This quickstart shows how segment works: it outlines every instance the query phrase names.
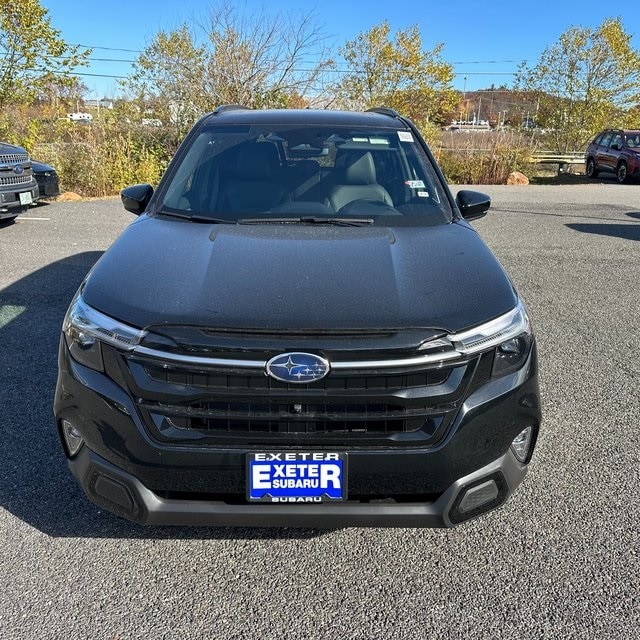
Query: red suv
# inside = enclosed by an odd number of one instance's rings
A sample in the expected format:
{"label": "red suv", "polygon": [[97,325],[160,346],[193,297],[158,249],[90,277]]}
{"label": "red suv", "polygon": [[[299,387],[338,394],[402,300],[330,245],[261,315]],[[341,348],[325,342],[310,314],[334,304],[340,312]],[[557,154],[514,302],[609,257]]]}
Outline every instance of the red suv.
{"label": "red suv", "polygon": [[640,178],[640,130],[605,130],[596,137],[587,148],[585,160],[586,164],[586,175],[594,179],[600,172],[610,172],[615,175],[619,183],[623,183],[632,178]]}

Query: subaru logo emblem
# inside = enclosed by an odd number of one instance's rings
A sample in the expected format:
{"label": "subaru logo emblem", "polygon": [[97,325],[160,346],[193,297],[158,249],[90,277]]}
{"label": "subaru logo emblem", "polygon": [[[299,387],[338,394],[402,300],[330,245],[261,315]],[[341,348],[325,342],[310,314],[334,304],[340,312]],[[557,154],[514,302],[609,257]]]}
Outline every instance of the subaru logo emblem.
{"label": "subaru logo emblem", "polygon": [[330,367],[329,362],[325,359],[319,356],[306,353],[292,352],[278,355],[270,359],[266,365],[266,374],[277,380],[287,383],[309,383],[322,379],[329,373]]}
{"label": "subaru logo emblem", "polygon": [[24,172],[24,168],[22,164],[16,164],[13,168],[15,174],[20,175]]}

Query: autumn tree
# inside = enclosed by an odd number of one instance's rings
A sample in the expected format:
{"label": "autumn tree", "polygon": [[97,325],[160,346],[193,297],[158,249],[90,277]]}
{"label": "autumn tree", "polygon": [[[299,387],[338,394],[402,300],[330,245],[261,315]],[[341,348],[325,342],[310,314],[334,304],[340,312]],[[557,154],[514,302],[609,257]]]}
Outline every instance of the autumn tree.
{"label": "autumn tree", "polygon": [[73,86],[77,79],[71,74],[74,68],[85,63],[90,51],[68,45],[62,38],[59,31],[52,27],[48,11],[36,0],[0,0],[0,111],[4,111],[7,106],[13,104],[28,104],[44,90],[50,90],[52,83],[61,86]]}
{"label": "autumn tree", "polygon": [[439,44],[429,51],[424,51],[419,27],[415,25],[403,30],[398,30],[392,39],[389,22],[385,22],[361,33],[353,40],[347,42],[340,50],[345,62],[347,72],[335,87],[336,94],[340,104],[345,107],[363,109],[379,106],[392,107],[421,125],[430,121],[443,125],[447,115],[453,111],[459,99],[451,84],[454,76],[453,66],[442,60],[443,45]]}
{"label": "autumn tree", "polygon": [[550,130],[552,143],[556,150],[564,152],[580,149],[591,136],[607,126],[625,126],[635,114],[631,108],[640,101],[640,54],[631,47],[631,36],[626,33],[620,18],[604,20],[597,28],[573,27],[564,32],[556,43],[544,50],[538,62],[534,67],[522,66],[516,79],[516,88],[536,93],[539,102],[536,117],[538,124]]}
{"label": "autumn tree", "polygon": [[242,104],[249,107],[286,107],[291,104],[310,103],[321,98],[323,91],[323,75],[332,65],[326,51],[326,37],[315,23],[313,13],[269,14],[263,12],[244,15],[230,2],[222,2],[214,6],[204,21],[189,28],[186,24],[172,31],[160,31],[138,58],[132,74],[124,83],[125,88],[136,97],[155,104],[156,110],[164,105],[165,117],[187,126],[196,114],[205,113],[220,104]]}

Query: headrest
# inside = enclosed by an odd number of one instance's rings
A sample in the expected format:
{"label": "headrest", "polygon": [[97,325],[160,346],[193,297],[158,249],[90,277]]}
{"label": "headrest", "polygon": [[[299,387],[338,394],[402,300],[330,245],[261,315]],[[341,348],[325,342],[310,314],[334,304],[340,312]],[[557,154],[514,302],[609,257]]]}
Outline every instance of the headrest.
{"label": "headrest", "polygon": [[350,162],[351,158],[348,159],[344,169],[345,179],[345,184],[356,185],[364,185],[376,183],[376,171],[371,152],[367,152],[356,159]]}
{"label": "headrest", "polygon": [[279,165],[279,160],[277,151],[275,147],[272,143],[265,142],[257,143],[245,144],[239,147],[236,159],[235,168],[236,174],[243,179],[260,180],[267,180],[271,178]]}

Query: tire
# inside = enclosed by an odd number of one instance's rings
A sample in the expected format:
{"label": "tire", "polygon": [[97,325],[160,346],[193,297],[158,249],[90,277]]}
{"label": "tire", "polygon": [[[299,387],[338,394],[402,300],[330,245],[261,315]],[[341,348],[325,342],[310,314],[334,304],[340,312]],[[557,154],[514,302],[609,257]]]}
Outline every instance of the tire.
{"label": "tire", "polygon": [[586,165],[586,173],[587,177],[592,178],[596,178],[599,174],[594,158],[588,158]]}
{"label": "tire", "polygon": [[616,177],[619,184],[623,184],[623,183],[627,182],[628,178],[627,166],[625,162],[621,162],[618,166],[616,172]]}

